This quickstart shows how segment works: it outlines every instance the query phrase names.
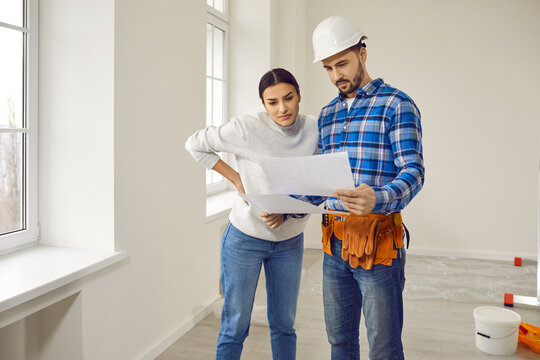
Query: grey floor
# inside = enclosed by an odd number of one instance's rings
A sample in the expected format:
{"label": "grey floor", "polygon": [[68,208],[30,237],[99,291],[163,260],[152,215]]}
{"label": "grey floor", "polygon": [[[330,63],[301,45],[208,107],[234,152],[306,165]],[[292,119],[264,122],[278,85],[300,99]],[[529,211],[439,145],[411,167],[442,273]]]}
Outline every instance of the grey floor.
{"label": "grey floor", "polygon": [[[483,353],[475,347],[473,311],[476,307],[485,305],[502,306],[503,294],[506,292],[529,296],[536,296],[536,263],[524,263],[522,267],[515,267],[511,261],[505,262],[408,255],[407,260],[404,299],[405,323],[403,331],[404,352],[407,359],[450,359],[454,360],[499,359],[540,359],[540,355],[533,352],[527,347],[520,344],[514,356],[496,356]],[[302,279],[295,327],[298,335],[297,359],[330,359],[330,349],[326,339],[323,316],[321,279],[322,275],[322,251],[306,249],[304,256]],[[219,328],[219,305],[213,315],[212,313],[159,356],[157,360],[198,360],[214,358],[215,344]],[[272,359],[265,310],[264,274],[261,273],[249,335],[245,342],[242,359],[249,360]],[[521,314],[522,321],[540,326],[540,309],[517,304],[512,310]],[[365,329],[362,324],[360,339],[362,359],[368,359]]]}

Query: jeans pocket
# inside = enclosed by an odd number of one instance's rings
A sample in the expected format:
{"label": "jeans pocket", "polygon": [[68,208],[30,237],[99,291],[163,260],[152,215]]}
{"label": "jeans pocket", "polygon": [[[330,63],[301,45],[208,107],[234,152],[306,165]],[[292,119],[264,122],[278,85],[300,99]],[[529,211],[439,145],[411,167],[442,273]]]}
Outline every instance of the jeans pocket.
{"label": "jeans pocket", "polygon": [[221,250],[223,250],[225,247],[225,245],[229,236],[229,235],[231,228],[232,225],[229,221],[223,233],[222,238]]}

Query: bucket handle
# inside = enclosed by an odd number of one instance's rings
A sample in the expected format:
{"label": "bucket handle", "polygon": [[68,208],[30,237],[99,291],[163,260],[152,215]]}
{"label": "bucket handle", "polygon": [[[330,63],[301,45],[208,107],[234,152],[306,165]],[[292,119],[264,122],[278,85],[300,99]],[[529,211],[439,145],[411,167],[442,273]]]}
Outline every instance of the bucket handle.
{"label": "bucket handle", "polygon": [[517,330],[518,332],[518,328],[514,329],[516,330],[513,330],[508,334],[504,336],[500,337],[496,337],[496,338],[489,335],[484,334],[479,332],[476,332],[476,334],[487,338],[490,339],[497,340],[504,339],[508,337],[513,335]]}

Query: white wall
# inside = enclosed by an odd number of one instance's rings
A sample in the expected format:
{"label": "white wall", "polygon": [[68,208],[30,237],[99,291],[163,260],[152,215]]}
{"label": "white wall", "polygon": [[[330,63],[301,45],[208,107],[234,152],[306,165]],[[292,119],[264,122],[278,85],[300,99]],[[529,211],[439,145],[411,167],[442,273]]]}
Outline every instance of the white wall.
{"label": "white wall", "polygon": [[[305,45],[305,39],[309,36],[306,25],[306,0],[273,0],[271,18],[272,23],[271,34],[271,68],[281,67],[286,69],[293,73],[299,84],[302,95],[306,84],[306,70],[307,48]],[[301,102],[301,111],[305,111],[305,103]]]}
{"label": "white wall", "polygon": [[[344,0],[330,4],[326,1],[312,0],[307,8],[306,52],[311,55],[311,34],[317,23],[326,17],[336,14],[353,17],[369,36],[367,69],[372,77],[383,77],[385,81],[405,91],[414,99],[422,113],[426,178],[424,189],[404,212],[405,221],[412,231],[412,250],[444,255],[448,254],[511,259],[514,255],[536,258],[538,234],[538,180],[539,118],[536,102],[540,94],[540,43],[537,38],[540,31],[537,15],[540,11],[540,3],[534,0],[506,1],[481,0],[444,2],[431,0],[387,1],[383,4],[371,1]],[[307,61],[307,88],[304,92],[304,107],[314,113],[338,94],[319,65]]]}
{"label": "white wall", "polygon": [[105,0],[87,1],[45,0],[40,2],[39,91],[39,192],[40,196],[39,213],[43,244],[68,246],[109,251],[113,250],[114,238],[114,165],[113,149],[114,99],[113,95],[114,47],[114,3]]}
{"label": "white wall", "polygon": [[5,360],[66,360],[83,359],[82,348],[81,298],[75,294],[13,323],[0,329],[0,359]]}
{"label": "white wall", "polygon": [[27,333],[26,324],[26,320],[21,320],[6,327],[0,329],[0,358],[4,358],[12,360],[25,360],[29,358],[27,348],[29,347],[26,342],[25,339]]}
{"label": "white wall", "polygon": [[82,345],[84,359],[139,359],[160,347],[166,339],[188,329],[195,316],[218,297],[220,233],[226,217],[204,225],[205,171],[184,152],[185,138],[205,124],[205,2],[162,0],[158,6],[151,0],[85,1],[44,0],[40,3],[41,24],[40,109],[40,206],[43,243],[66,246],[127,250],[128,260],[91,276],[81,282]]}
{"label": "white wall", "polygon": [[261,76],[270,69],[270,59],[271,45],[270,38],[271,30],[270,18],[271,0],[234,0],[230,7],[229,68],[229,117],[250,113],[256,113],[264,110],[258,94],[258,84]]}

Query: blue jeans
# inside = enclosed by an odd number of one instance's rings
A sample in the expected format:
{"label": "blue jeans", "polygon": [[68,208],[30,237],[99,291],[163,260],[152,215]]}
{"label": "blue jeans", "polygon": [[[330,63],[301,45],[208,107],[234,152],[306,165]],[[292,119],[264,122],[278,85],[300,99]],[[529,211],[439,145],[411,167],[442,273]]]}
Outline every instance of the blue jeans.
{"label": "blue jeans", "polygon": [[327,335],[331,346],[331,360],[360,359],[359,346],[359,327],[362,309],[364,315],[369,346],[369,356],[371,360],[379,359],[384,360],[404,359],[401,337],[403,322],[403,303],[402,296],[405,280],[404,272],[405,258],[405,250],[398,251],[398,258],[393,260],[392,266],[376,265],[370,270],[365,270],[360,267],[353,268],[341,258],[341,241],[333,236],[331,240],[332,256],[324,253],[323,270],[323,291],[324,311]]}
{"label": "blue jeans", "polygon": [[251,316],[256,289],[262,264],[265,270],[267,299],[267,314],[269,322],[273,359],[296,359],[296,335],[294,325],[301,276],[304,241],[303,233],[288,240],[276,242],[263,240],[246,235],[229,223],[223,235],[221,250],[221,282],[224,299],[221,321],[221,326],[217,343],[216,360],[229,360],[240,359],[244,340],[248,336]]}

